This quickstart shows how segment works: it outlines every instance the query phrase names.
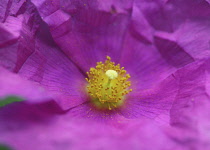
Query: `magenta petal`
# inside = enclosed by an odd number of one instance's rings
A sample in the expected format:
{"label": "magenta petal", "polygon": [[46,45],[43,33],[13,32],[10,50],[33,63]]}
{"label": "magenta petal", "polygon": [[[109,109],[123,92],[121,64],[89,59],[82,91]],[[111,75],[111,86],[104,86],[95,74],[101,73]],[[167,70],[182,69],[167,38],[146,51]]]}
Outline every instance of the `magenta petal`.
{"label": "magenta petal", "polygon": [[7,6],[7,13],[5,14],[5,18],[4,22],[0,24],[0,28],[2,36],[1,35],[0,44],[0,60],[1,58],[0,64],[12,71],[16,72],[20,71],[19,70],[26,60],[28,56],[29,56],[35,51],[33,43],[32,45],[34,38],[35,34],[41,22],[40,23],[41,20],[34,6],[28,1],[27,2],[22,0],[18,1],[8,1]]}
{"label": "magenta petal", "polygon": [[109,122],[115,121],[115,122],[119,121],[123,119],[125,119],[125,117],[120,114],[118,110],[111,110],[113,111],[107,110],[100,110],[94,107],[90,102],[86,102],[86,103],[80,105],[69,110],[68,114],[70,118],[77,118],[91,120],[104,123]]}
{"label": "magenta petal", "polygon": [[121,63],[120,63],[127,71],[131,76],[131,80],[133,85],[138,87],[138,89],[146,89],[151,88],[166,78],[172,73],[176,71],[178,69],[177,65],[176,67],[172,65],[165,60],[163,58],[160,53],[158,49],[151,45],[146,45],[136,40],[134,36],[133,37],[131,33],[126,34],[126,39],[124,43],[124,52],[122,55]]}
{"label": "magenta petal", "polygon": [[31,82],[24,79],[23,79],[17,75],[12,73],[1,67],[0,68],[0,99],[7,98],[5,97],[11,96],[15,96],[28,100],[27,102],[36,102],[36,103],[45,101],[51,99],[50,95],[41,87]]}
{"label": "magenta petal", "polygon": [[22,22],[23,18],[21,17],[17,18],[13,17],[8,17],[6,21],[4,23],[0,23],[0,30],[1,34],[0,41],[0,65],[1,65],[11,70],[12,70],[15,68],[17,59],[17,54],[18,44],[17,42],[20,36],[21,29],[22,25]]}
{"label": "magenta petal", "polygon": [[155,44],[161,55],[167,62],[169,64],[177,68],[178,68],[193,62],[194,60],[189,54],[185,52],[185,50],[181,47],[174,41],[160,37],[156,37],[154,38]]}
{"label": "magenta petal", "polygon": [[[168,56],[166,60],[171,60],[172,63],[179,63],[182,65],[183,63],[192,62],[193,59],[201,59],[210,56],[209,48],[210,30],[209,28],[210,24],[209,18],[210,14],[210,5],[204,0],[196,0],[198,1],[189,0],[181,1],[183,0],[157,1],[154,0],[150,1],[139,0],[134,2],[135,8],[142,12],[147,22],[150,26],[152,32],[149,34],[154,34],[154,42],[151,43],[160,50],[161,55],[167,55],[170,53],[171,56],[176,55],[172,58]],[[138,26],[137,29],[142,30]],[[169,39],[169,37],[173,37],[173,39]],[[161,41],[165,40],[165,42],[159,42]],[[177,52],[175,54],[175,48]],[[165,33],[165,37],[163,36]],[[188,56],[185,58],[184,56]]]}
{"label": "magenta petal", "polygon": [[122,49],[123,49],[120,63],[128,72],[131,76],[132,83],[139,87],[139,89],[145,89],[150,88],[165,79],[179,68],[185,65],[194,61],[192,57],[181,47],[174,41],[168,37],[166,38],[156,36],[156,33],[145,17],[137,3],[133,8],[131,19],[130,23],[128,27],[128,30],[125,35],[125,39],[123,43]]}
{"label": "magenta petal", "polygon": [[[13,16],[19,16],[17,17],[7,17],[6,22],[1,25],[0,28],[2,27],[2,39],[0,39],[0,45],[2,45],[1,53],[0,60],[1,58],[0,64],[14,72],[18,72],[22,76],[39,83],[43,87],[53,95],[53,98],[60,104],[63,109],[68,109],[86,101],[84,97],[85,91],[85,78],[69,59],[64,55],[56,45],[50,35],[49,30],[45,23],[41,19],[35,7],[31,2],[27,1],[23,5],[18,12],[18,14],[13,14]],[[9,11],[11,8],[11,13],[15,13],[18,9],[22,1],[19,1],[15,6],[16,2],[9,4]],[[14,41],[14,43],[9,43],[6,41]]]}
{"label": "magenta petal", "polygon": [[86,94],[85,90],[85,86],[86,82],[85,78],[77,68],[56,46],[51,38],[49,32],[44,24],[38,33],[37,31],[37,36],[34,42],[36,51],[28,58],[24,64],[19,72],[20,75],[30,80],[37,82],[53,95],[53,97],[60,106],[64,109],[68,109],[75,106],[80,104],[86,101],[85,94]]}
{"label": "magenta petal", "polygon": [[174,138],[179,138],[180,141],[185,141],[190,138],[198,139],[197,143],[198,142],[202,143],[202,147],[198,148],[207,150],[210,148],[209,135],[209,127],[210,121],[209,117],[210,113],[210,101],[209,94],[210,88],[209,84],[210,78],[210,68],[209,66],[210,60],[206,60],[208,61],[194,63],[187,66],[175,73],[175,78],[179,79],[179,91],[175,99],[173,106],[172,106],[170,118],[171,118],[171,126],[178,128],[178,134],[170,135]]}
{"label": "magenta petal", "polygon": [[16,16],[21,10],[22,7],[22,12],[25,8],[23,8],[24,6],[25,3],[26,5],[26,0],[17,0],[13,1],[7,0],[1,0],[0,11],[0,22],[5,22],[5,20],[6,20],[8,16],[13,16],[11,15]]}
{"label": "magenta petal", "polygon": [[[210,49],[209,45],[210,35],[210,30],[209,25],[210,27],[210,21],[208,20],[204,20],[196,21],[198,20],[194,20],[192,21],[187,21],[181,25],[178,29],[174,34],[175,37],[178,44],[185,49],[185,51],[195,59],[200,59],[210,57]],[[210,7],[209,10],[210,12]]]}
{"label": "magenta petal", "polygon": [[8,14],[7,8],[8,2],[9,4],[8,0],[3,0],[1,1],[0,10],[0,22],[3,22],[5,19],[7,14]]}
{"label": "magenta petal", "polygon": [[[171,50],[176,49],[182,49],[191,57],[195,60],[206,58],[210,56],[209,47],[210,31],[209,27],[210,25],[210,21],[205,20],[203,21],[198,22],[193,20],[194,21],[189,21],[189,20],[180,25],[180,26],[174,33],[160,32],[161,31],[156,32],[155,43],[156,41],[157,48],[161,46],[158,41],[163,40],[169,40],[175,44],[171,45],[173,44],[165,44],[165,45],[169,46],[166,54],[170,52]],[[182,54],[180,59],[176,58],[177,62],[187,61],[188,60],[189,62],[189,58],[183,58],[184,54],[183,56]]]}
{"label": "magenta petal", "polygon": [[[111,11],[113,13],[127,13],[128,10],[131,9],[132,5],[133,7],[133,2],[134,1],[130,0],[123,1],[123,4],[121,0],[108,0],[105,2],[102,0],[96,0],[95,3],[96,6],[97,4],[98,9],[106,12],[110,12]],[[94,8],[94,3],[93,2],[90,1],[89,4],[89,6],[93,5],[91,6]],[[92,3],[93,3],[93,4],[90,4]]]}
{"label": "magenta petal", "polygon": [[[147,1],[141,0],[139,1],[134,1],[133,9],[130,22],[128,26],[128,29],[125,35],[125,39],[122,47],[123,49],[122,58],[120,63],[131,75],[133,82],[138,84],[141,89],[150,88],[167,77],[178,69],[196,60],[205,58],[210,56],[209,46],[210,32],[209,27],[210,23],[209,19],[210,7],[205,1],[190,1],[185,2],[181,1]],[[183,15],[182,11],[187,13]],[[195,12],[192,8],[196,8]],[[200,13],[194,13],[198,11]]]}
{"label": "magenta petal", "polygon": [[151,118],[156,120],[159,122],[168,124],[169,123],[170,115],[169,113],[173,103],[174,99],[176,96],[178,88],[178,84],[174,77],[173,76],[169,76],[169,77],[162,81],[161,83],[150,89],[144,90],[139,90],[138,88],[135,92],[135,89],[127,96],[125,102],[124,107],[120,108],[120,112],[124,117],[129,118],[137,118],[142,117]]}
{"label": "magenta petal", "polygon": [[51,14],[56,11],[60,8],[60,1],[56,0],[31,0],[31,2],[35,5],[39,12],[39,13],[43,18]]}
{"label": "magenta petal", "polygon": [[66,149],[74,149],[81,150],[85,149],[89,150],[108,149],[112,150],[116,149],[120,149],[124,150],[131,149],[137,150],[142,149],[150,149],[154,148],[161,149],[170,149],[182,147],[169,138],[162,132],[161,128],[154,124],[155,123],[145,119],[137,120],[122,120],[118,122],[104,123],[88,120],[75,120],[69,117],[68,114],[61,114],[55,104],[51,103],[46,103],[39,105],[26,105],[22,104],[16,105],[11,105],[0,110],[0,130],[1,132],[0,141],[8,145],[17,150],[28,149],[32,150],[43,149],[55,150]]}
{"label": "magenta petal", "polygon": [[[136,41],[146,44],[152,44],[153,37],[154,31],[154,30],[148,22],[141,10],[136,6],[138,5],[133,5],[132,13],[131,18],[129,25],[128,31]],[[125,41],[126,43],[126,40]]]}
{"label": "magenta petal", "polygon": [[[63,1],[60,5],[55,3],[47,5],[56,5],[60,8],[52,12],[50,8],[44,7],[44,3],[40,5],[36,4],[40,13],[44,20],[48,24],[51,33],[54,40],[59,46],[63,51],[66,54],[85,72],[89,70],[89,68],[95,66],[96,62],[104,60],[107,55],[111,57],[117,62],[118,62],[122,51],[121,46],[123,42],[123,39],[130,16],[130,11],[132,4],[131,2],[127,2],[128,6],[124,4],[118,5],[115,7],[115,3],[113,0],[113,5],[109,4],[103,5],[103,2],[83,2],[77,1],[73,2],[67,1]],[[120,11],[118,14],[118,10]]]}
{"label": "magenta petal", "polygon": [[152,25],[155,30],[168,32],[172,32],[176,30],[181,24],[188,20],[194,20],[197,22],[204,20],[208,21],[209,19],[210,11],[210,7],[208,3],[204,0],[195,0],[197,1],[189,0],[184,0],[186,1],[178,0],[154,0],[150,1],[140,0],[135,2],[137,6],[141,9],[149,23]]}
{"label": "magenta petal", "polygon": [[199,105],[203,103],[208,103],[208,96],[206,92],[205,94],[206,88],[205,90],[206,86],[205,64],[202,64],[202,62],[198,62],[189,65],[178,71],[173,75],[179,80],[179,91],[175,99],[175,101],[171,110],[171,123],[179,125],[180,122],[184,128],[185,125],[189,128],[194,126],[190,120],[188,120],[192,117],[186,117],[184,113],[189,111],[193,109],[194,106]]}

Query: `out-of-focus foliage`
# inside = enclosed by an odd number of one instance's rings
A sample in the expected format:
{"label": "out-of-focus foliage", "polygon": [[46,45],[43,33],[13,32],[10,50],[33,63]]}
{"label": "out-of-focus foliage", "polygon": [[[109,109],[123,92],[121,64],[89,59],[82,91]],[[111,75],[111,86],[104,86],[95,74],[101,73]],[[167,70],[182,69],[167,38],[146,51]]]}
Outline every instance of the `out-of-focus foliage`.
{"label": "out-of-focus foliage", "polygon": [[0,144],[0,150],[14,150],[9,147],[3,144]]}
{"label": "out-of-focus foliage", "polygon": [[[18,102],[23,101],[23,99],[19,97],[14,96],[10,96],[5,98],[1,100],[0,101],[0,107],[2,107],[14,102]],[[0,150],[2,150],[1,145],[0,146]]]}

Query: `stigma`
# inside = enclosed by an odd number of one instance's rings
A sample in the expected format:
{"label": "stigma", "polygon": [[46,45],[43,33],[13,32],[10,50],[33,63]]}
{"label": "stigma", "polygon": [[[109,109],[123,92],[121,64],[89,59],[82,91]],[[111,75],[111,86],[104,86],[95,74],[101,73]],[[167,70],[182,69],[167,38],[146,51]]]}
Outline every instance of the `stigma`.
{"label": "stigma", "polygon": [[114,70],[107,70],[105,74],[106,74],[109,79],[115,79],[118,75],[118,73]]}
{"label": "stigma", "polygon": [[104,109],[111,110],[119,107],[123,105],[125,100],[125,95],[126,95],[132,91],[132,89],[130,89],[131,83],[129,80],[130,76],[130,75],[126,73],[126,70],[124,70],[124,67],[120,67],[120,64],[115,65],[115,63],[111,61],[111,57],[107,56],[107,60],[103,63],[101,62],[97,62],[97,64],[95,68],[90,68],[90,70],[87,74],[88,78],[86,78],[86,79],[88,83],[87,87],[87,91],[90,97],[91,101],[94,105],[95,106],[100,109]]}

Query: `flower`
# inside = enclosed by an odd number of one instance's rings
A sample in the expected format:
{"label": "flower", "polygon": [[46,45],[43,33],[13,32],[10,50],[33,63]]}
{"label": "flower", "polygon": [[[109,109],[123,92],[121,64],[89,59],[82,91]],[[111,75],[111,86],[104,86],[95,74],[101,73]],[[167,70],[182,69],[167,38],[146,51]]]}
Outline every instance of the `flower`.
{"label": "flower", "polygon": [[[17,149],[118,149],[204,149],[209,147],[208,134],[203,134],[209,119],[203,114],[208,113],[208,94],[209,90],[208,77],[204,77],[209,70],[208,64],[209,52],[209,20],[210,10],[207,1],[150,1],[139,0],[120,3],[120,1],[110,1],[106,3],[102,1],[66,1],[30,0],[32,1],[3,2],[7,9],[2,9],[1,18],[1,47],[0,56],[1,72],[0,77],[2,90],[0,96],[5,97],[9,95],[16,95],[27,100],[23,102],[8,105],[0,109],[0,126],[1,134],[0,141]],[[93,107],[87,91],[86,73],[92,67],[96,67],[96,62],[105,61],[106,56],[110,56],[113,62],[118,63],[130,74],[131,87],[133,91],[127,95],[123,103],[120,107],[103,110]],[[186,107],[195,101],[195,111],[191,115]],[[114,79],[117,75],[111,70],[107,76]],[[204,104],[199,101],[205,95]],[[192,10],[196,5],[196,11]],[[167,146],[162,144],[168,142]],[[151,140],[155,142],[150,144]],[[189,118],[187,122],[185,118]]]}

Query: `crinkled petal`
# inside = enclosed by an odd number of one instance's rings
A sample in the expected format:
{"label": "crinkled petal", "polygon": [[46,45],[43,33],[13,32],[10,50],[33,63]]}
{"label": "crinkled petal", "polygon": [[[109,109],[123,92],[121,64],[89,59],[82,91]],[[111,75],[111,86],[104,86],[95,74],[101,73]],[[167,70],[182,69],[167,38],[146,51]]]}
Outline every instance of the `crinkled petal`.
{"label": "crinkled petal", "polygon": [[210,121],[209,117],[210,113],[210,97],[209,93],[210,89],[209,87],[210,75],[210,68],[209,66],[210,60],[205,60],[207,61],[197,62],[192,64],[185,67],[174,74],[175,78],[179,81],[179,91],[176,97],[170,113],[171,123],[172,126],[178,128],[174,130],[178,133],[170,135],[175,139],[179,139],[179,141],[191,144],[196,143],[202,143],[202,146],[197,149],[202,149],[206,150],[210,148],[209,135],[209,127]]}
{"label": "crinkled petal", "polygon": [[86,95],[85,88],[86,81],[85,78],[82,74],[72,62],[66,56],[54,43],[51,37],[45,24],[42,25],[34,40],[35,49],[34,53],[30,55],[22,67],[19,72],[20,75],[30,80],[37,82],[53,95],[53,97],[60,106],[64,109],[68,109],[84,102],[88,99],[85,98]]}
{"label": "crinkled petal", "polygon": [[138,78],[139,80],[139,87],[144,86],[147,88],[164,79],[179,68],[191,63],[195,60],[204,58],[210,56],[209,45],[210,33],[209,26],[210,6],[206,2],[201,0],[195,1],[188,0],[186,1],[148,1],[140,0],[134,2],[130,25],[125,40],[123,48],[124,49],[121,62],[124,66],[134,78],[134,84]]}
{"label": "crinkled petal", "polygon": [[19,13],[21,12],[19,11],[24,11],[25,8],[23,8],[25,5],[27,1],[25,0],[16,0],[12,1],[8,0],[3,0],[1,1],[0,10],[0,22],[5,22],[8,16],[13,16],[11,15],[15,16]]}
{"label": "crinkled petal", "polygon": [[172,32],[176,30],[179,26],[187,20],[196,20],[197,18],[197,22],[199,22],[203,20],[209,20],[210,11],[210,7],[208,3],[204,0],[195,0],[197,1],[191,0],[184,0],[186,1],[178,0],[153,0],[149,1],[141,0],[137,0],[139,1],[135,1],[136,5],[141,9],[149,23],[152,25],[155,30],[170,32]]}
{"label": "crinkled petal", "polygon": [[120,63],[128,72],[131,76],[132,83],[137,85],[140,89],[145,89],[150,88],[163,80],[178,69],[194,61],[193,57],[188,54],[172,37],[166,36],[158,37],[155,30],[149,23],[144,14],[140,6],[134,2],[132,14],[129,26],[128,25],[128,30],[125,35],[125,39],[123,43],[122,49],[123,49]]}
{"label": "crinkled petal", "polygon": [[8,15],[8,10],[7,9],[9,4],[8,0],[3,0],[1,1],[0,12],[0,22],[1,22],[5,21],[6,15],[7,13]]}
{"label": "crinkled petal", "polygon": [[[122,67],[125,67],[125,69],[131,76],[132,85],[134,85],[134,87],[138,87],[139,90],[152,88],[154,86],[166,78],[172,73],[177,70],[176,68],[170,65],[162,58],[160,54],[156,48],[150,45],[145,45],[135,40],[132,36],[128,35],[126,39],[127,39],[124,43],[124,47],[125,51],[122,55],[121,63],[120,63]],[[135,47],[131,46],[135,44]]]}
{"label": "crinkled petal", "polygon": [[160,83],[158,84],[154,87],[150,89],[141,90],[137,89],[133,89],[133,91],[126,97],[124,106],[119,110],[122,115],[127,118],[137,118],[142,117],[151,118],[162,124],[169,124],[170,116],[170,111],[178,90],[178,84],[176,80],[175,80],[173,76],[170,76],[164,80]]}
{"label": "crinkled petal", "polygon": [[4,23],[0,23],[0,30],[1,34],[0,41],[0,65],[1,65],[11,70],[12,70],[15,68],[17,59],[17,52],[18,46],[17,42],[20,36],[21,29],[22,25],[22,17],[20,16],[19,18],[13,17],[8,17],[6,21]]}
{"label": "crinkled petal", "polygon": [[[174,34],[176,38],[177,43],[182,47],[186,50],[185,51],[195,59],[209,58],[210,56],[210,42],[209,44],[210,38],[210,27],[209,29],[210,24],[210,20],[201,20],[200,22],[198,18],[197,20],[189,21],[187,21],[181,25],[177,31]],[[209,10],[210,12],[210,7]],[[210,14],[209,15],[210,17]]]}
{"label": "crinkled petal", "polygon": [[[89,70],[89,68],[95,66],[96,62],[104,60],[107,55],[113,58],[118,62],[122,51],[121,46],[123,42],[123,39],[130,16],[131,9],[132,5],[131,1],[126,2],[119,5],[120,1],[110,1],[106,4],[101,1],[62,1],[58,4],[47,0],[39,3],[35,1],[34,2],[38,9],[43,19],[48,25],[51,33],[54,40],[59,46],[63,51],[66,54],[73,60],[75,64],[76,64],[85,72]],[[54,9],[52,8],[57,7]],[[53,9],[54,11],[50,10]]]}
{"label": "crinkled petal", "polygon": [[[155,37],[155,42],[157,47],[162,46],[159,43],[160,40],[169,40],[177,45],[173,44],[167,44],[168,47],[166,47],[168,52],[166,52],[166,54],[172,52],[172,54],[180,58],[172,57],[174,60],[178,63],[182,63],[182,61],[190,61],[190,56],[192,60],[196,60],[204,58],[208,58],[210,55],[209,46],[210,34],[210,30],[209,28],[210,24],[210,20],[205,20],[207,21],[199,21],[201,22],[195,21],[187,21],[182,24],[174,33],[160,32],[161,31],[156,32]],[[181,56],[181,57],[171,50],[175,49],[179,49],[178,48],[185,52],[188,56],[189,58]],[[162,51],[164,50],[159,49]]]}
{"label": "crinkled petal", "polygon": [[27,58],[28,57],[35,51],[33,43],[34,37],[37,30],[40,24],[41,19],[34,6],[28,1],[25,1],[22,0],[18,1],[8,1],[6,11],[5,17],[4,21],[0,24],[1,35],[0,46],[0,65],[2,65],[8,69],[15,72],[18,72],[21,67],[24,63]]}
{"label": "crinkled petal", "polygon": [[[17,72],[22,76],[30,80],[34,81],[38,83],[48,91],[63,109],[68,109],[86,101],[86,98],[84,98],[85,90],[85,78],[75,66],[56,45],[53,40],[46,24],[42,21],[40,16],[35,7],[32,3],[28,1],[23,3],[19,2],[13,1],[8,8],[15,17],[10,16],[6,18],[6,22],[2,23],[0,27],[2,27],[2,39],[0,43],[2,47],[0,51],[0,64],[12,71]],[[13,41],[13,43],[9,43],[8,41]]]}
{"label": "crinkled petal", "polygon": [[[145,1],[141,0],[139,1],[134,1],[131,18],[122,48],[123,48],[122,58],[120,63],[130,73],[134,83],[138,85],[142,89],[149,88],[158,83],[180,68],[199,59],[205,58],[210,56],[209,46],[210,34],[209,26],[210,24],[209,18],[210,10],[210,6],[206,2],[201,0],[196,2],[190,0],[186,2],[180,1]],[[196,11],[194,12],[194,7],[196,7]],[[187,12],[184,14],[181,12]]]}

